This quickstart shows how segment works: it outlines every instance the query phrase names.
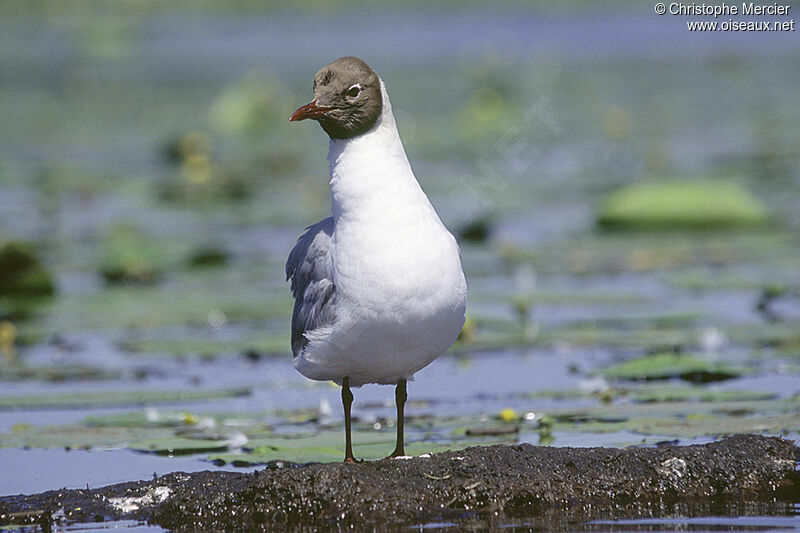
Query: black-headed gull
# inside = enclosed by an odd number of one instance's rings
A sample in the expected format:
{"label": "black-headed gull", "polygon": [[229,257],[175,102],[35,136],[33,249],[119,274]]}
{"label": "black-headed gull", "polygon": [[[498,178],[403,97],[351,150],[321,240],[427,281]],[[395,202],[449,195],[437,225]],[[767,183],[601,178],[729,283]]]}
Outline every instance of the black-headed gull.
{"label": "black-headed gull", "polygon": [[290,120],[316,119],[330,137],[328,156],[333,215],[307,228],[289,255],[285,270],[295,301],[292,323],[292,348],[296,370],[312,380],[331,380],[342,385],[346,440],[345,462],[353,462],[350,413],[353,398],[350,388],[369,383],[396,384],[397,442],[392,457],[404,456],[403,421],[407,380],[452,346],[464,324],[467,290],[457,242],[441,221],[412,172],[397,129],[384,83],[366,63],[355,57],[343,57],[320,69],[314,79],[314,101],[296,110]]}

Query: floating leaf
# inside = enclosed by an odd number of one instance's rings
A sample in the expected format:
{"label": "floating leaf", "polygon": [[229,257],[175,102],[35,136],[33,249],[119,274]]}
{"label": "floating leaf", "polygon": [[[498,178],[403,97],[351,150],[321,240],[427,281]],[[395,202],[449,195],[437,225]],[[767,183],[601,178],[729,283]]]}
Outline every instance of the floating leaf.
{"label": "floating leaf", "polygon": [[165,258],[163,253],[153,244],[153,240],[146,237],[132,226],[121,224],[112,229],[106,236],[103,242],[103,248],[100,271],[107,283],[151,283],[159,277],[165,268]]}
{"label": "floating leaf", "polygon": [[576,409],[553,410],[546,414],[555,421],[555,429],[560,432],[575,431],[593,433],[608,433],[631,432],[668,437],[694,437],[706,435],[721,435],[746,432],[763,432],[777,434],[800,431],[800,397],[781,400],[747,400],[723,402],[694,402],[681,401],[661,403],[624,403]]}
{"label": "floating leaf", "polygon": [[23,425],[17,425],[10,433],[0,434],[0,448],[46,448],[87,449],[105,447],[124,447],[126,443],[154,438],[166,438],[172,436],[172,430],[164,428],[99,427],[93,428],[82,426],[48,426],[38,427]]}
{"label": "floating leaf", "polygon": [[238,389],[204,390],[146,390],[72,393],[21,396],[15,395],[0,397],[0,410],[19,409],[38,409],[57,408],[61,409],[93,407],[104,407],[130,405],[141,405],[161,403],[179,403],[245,396],[250,394],[250,389]]}
{"label": "floating leaf", "polygon": [[532,398],[550,398],[562,400],[571,400],[583,398],[597,398],[603,401],[612,401],[617,398],[629,398],[638,403],[653,403],[693,401],[702,402],[725,402],[775,399],[779,397],[776,393],[746,390],[718,390],[704,386],[691,386],[663,385],[647,383],[641,386],[606,388],[592,391],[575,388],[538,391],[528,394]]}
{"label": "floating leaf", "polygon": [[34,252],[33,247],[27,244],[15,242],[8,242],[0,247],[0,296],[23,297],[48,296],[53,295],[54,287],[51,278],[39,261]]}
{"label": "floating leaf", "polygon": [[219,452],[228,450],[234,440],[227,439],[190,438],[182,437],[170,436],[168,437],[160,437],[136,442],[129,445],[128,448],[135,451],[151,453],[159,455],[185,455],[202,453]]}
{"label": "floating leaf", "polygon": [[598,218],[599,225],[607,228],[630,229],[714,229],[763,224],[767,219],[767,212],[763,205],[745,189],[732,182],[712,181],[675,181],[634,184],[615,193],[608,199]]}
{"label": "floating leaf", "polygon": [[654,435],[664,435],[685,438],[692,438],[700,436],[710,436],[729,435],[743,433],[766,433],[773,434],[796,433],[800,432],[800,413],[750,416],[726,416],[702,414],[692,414],[684,417],[674,418],[638,418],[617,422],[590,422],[579,426],[579,431],[596,432],[609,432],[630,431],[638,433]]}
{"label": "floating leaf", "polygon": [[674,386],[647,386],[640,389],[633,390],[629,393],[635,401],[643,403],[662,402],[671,402],[691,400],[702,402],[719,402],[764,400],[775,399],[779,396],[775,393],[743,390],[716,390],[701,386],[682,387]]}
{"label": "floating leaf", "polygon": [[700,382],[715,381],[729,379],[740,376],[744,370],[717,363],[711,362],[688,354],[658,353],[633,359],[608,367],[597,372],[598,374],[608,378],[628,380],[655,380],[676,377],[689,381]]}
{"label": "floating leaf", "polygon": [[213,246],[204,246],[193,250],[187,260],[187,265],[192,268],[207,267],[217,267],[226,265],[229,261],[230,254],[222,248]]}
{"label": "floating leaf", "polygon": [[100,416],[91,416],[86,418],[84,423],[91,427],[183,427],[189,425],[193,425],[194,415],[182,412],[169,412],[153,409],[149,409],[145,411],[126,412]]}

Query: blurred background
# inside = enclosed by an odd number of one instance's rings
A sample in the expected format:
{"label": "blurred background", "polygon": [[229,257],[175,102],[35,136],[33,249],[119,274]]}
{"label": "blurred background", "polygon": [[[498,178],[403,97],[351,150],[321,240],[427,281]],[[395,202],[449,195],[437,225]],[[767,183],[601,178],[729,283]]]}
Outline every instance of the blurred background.
{"label": "blurred background", "polygon": [[[273,461],[341,460],[341,416],[338,387],[306,380],[293,370],[288,342],[292,302],[282,266],[302,228],[330,214],[325,133],[314,123],[289,124],[291,111],[310,100],[313,74],[338,56],[357,55],[369,63],[386,82],[410,162],[443,220],[460,239],[470,292],[467,324],[456,346],[410,382],[407,439],[412,454],[496,441],[563,446],[693,443],[740,431],[798,437],[800,424],[800,42],[796,33],[688,32],[685,17],[655,14],[652,4],[620,0],[599,6],[590,2],[387,2],[378,8],[361,1],[23,1],[0,3],[0,424],[0,495],[122,482],[177,470],[255,468]],[[371,458],[389,454],[394,436],[393,387],[368,386],[355,390],[356,456]]]}

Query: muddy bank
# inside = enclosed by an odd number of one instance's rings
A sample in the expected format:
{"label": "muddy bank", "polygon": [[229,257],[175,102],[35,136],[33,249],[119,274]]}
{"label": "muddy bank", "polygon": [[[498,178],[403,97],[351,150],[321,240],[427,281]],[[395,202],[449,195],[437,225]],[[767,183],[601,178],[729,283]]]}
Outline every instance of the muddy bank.
{"label": "muddy bank", "polygon": [[702,446],[647,448],[552,448],[527,445],[479,447],[407,460],[387,460],[356,464],[316,464],[297,467],[274,467],[250,474],[225,472],[175,473],[144,482],[120,484],[93,490],[60,490],[35,495],[0,498],[0,524],[47,523],[54,518],[80,522],[113,519],[142,519],[179,531],[227,530],[240,531],[271,529],[279,525],[309,526],[363,524],[408,524],[442,520],[485,519],[506,521],[521,517],[546,519],[551,525],[572,525],[593,517],[653,516],[679,506],[712,509],[721,503],[765,502],[776,497],[798,502],[797,449],[792,441],[751,435],[740,435]]}

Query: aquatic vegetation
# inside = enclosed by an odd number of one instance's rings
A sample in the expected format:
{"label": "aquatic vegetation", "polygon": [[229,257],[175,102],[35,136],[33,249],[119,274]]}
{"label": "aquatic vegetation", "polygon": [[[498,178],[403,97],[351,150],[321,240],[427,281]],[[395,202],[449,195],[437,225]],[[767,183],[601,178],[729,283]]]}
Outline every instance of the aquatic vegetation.
{"label": "aquatic vegetation", "polygon": [[201,267],[218,267],[227,265],[230,258],[230,254],[222,248],[217,246],[203,246],[193,250],[187,260],[187,265],[192,268]]}
{"label": "aquatic vegetation", "polygon": [[210,154],[192,154],[183,161],[177,174],[159,183],[156,193],[161,200],[199,206],[213,205],[221,201],[239,201],[247,199],[253,195],[253,183],[247,170],[233,167],[220,166],[212,160]]}
{"label": "aquatic vegetation", "polygon": [[758,400],[770,400],[779,398],[777,393],[748,390],[721,390],[705,385],[668,384],[654,381],[646,381],[639,384],[617,384],[592,390],[576,389],[536,391],[528,395],[532,398],[549,398],[567,400],[590,398],[597,399],[604,403],[611,403],[615,401],[628,400],[639,403],[700,402],[724,402]]}
{"label": "aquatic vegetation", "polygon": [[676,418],[650,418],[644,417],[621,421],[604,421],[588,422],[578,426],[582,431],[603,433],[607,432],[630,431],[646,435],[667,435],[679,438],[694,438],[698,436],[715,436],[730,435],[742,433],[758,433],[778,435],[796,434],[800,429],[800,416],[793,414],[747,416],[724,416],[691,414]]}
{"label": "aquatic vegetation", "polygon": [[274,74],[254,71],[223,90],[209,109],[209,120],[214,128],[225,133],[250,136],[260,136],[267,130],[275,127],[276,123],[287,120],[286,109],[292,106],[288,91]]}
{"label": "aquatic vegetation", "polygon": [[180,164],[187,159],[194,155],[201,154],[209,154],[211,151],[211,140],[209,136],[206,132],[195,130],[175,137],[166,142],[163,147],[163,155],[168,162],[176,164]]}
{"label": "aquatic vegetation", "polygon": [[128,224],[119,224],[107,232],[102,243],[102,256],[100,260],[100,273],[108,284],[151,284],[157,281],[166,268],[164,254],[153,240],[145,236],[132,225]]}
{"label": "aquatic vegetation", "polygon": [[159,455],[185,455],[203,453],[208,453],[224,451],[236,443],[236,437],[226,438],[223,437],[215,438],[208,436],[199,435],[195,437],[183,437],[179,436],[157,437],[146,440],[134,442],[128,445],[129,449],[139,452],[153,453]]}
{"label": "aquatic vegetation", "polygon": [[61,409],[112,406],[128,406],[188,402],[213,399],[219,399],[245,396],[251,393],[249,389],[231,389],[211,390],[192,389],[188,390],[117,390],[105,392],[61,393],[30,395],[8,395],[0,396],[0,410],[19,409],[36,409],[57,408]]}
{"label": "aquatic vegetation", "polygon": [[32,245],[25,243],[12,241],[3,243],[0,247],[0,297],[25,298],[45,296],[51,296],[55,290],[51,276],[44,268],[37,256]]}
{"label": "aquatic vegetation", "polygon": [[172,434],[172,430],[167,428],[144,428],[108,427],[88,428],[82,425],[64,426],[36,426],[27,425],[13,427],[9,433],[0,434],[0,448],[75,449],[94,449],[108,447],[125,447],[125,443],[146,438],[168,437]]}
{"label": "aquatic vegetation", "polygon": [[596,373],[607,378],[626,380],[661,380],[676,377],[693,382],[706,382],[730,379],[740,376],[745,370],[716,362],[712,362],[700,357],[688,354],[676,353],[658,353],[628,360],[602,369]]}
{"label": "aquatic vegetation", "polygon": [[681,230],[692,229],[723,229],[732,227],[757,226],[765,223],[768,219],[768,212],[761,202],[745,189],[733,182],[699,181],[670,181],[633,184],[614,193],[607,199],[598,217],[598,224],[603,228],[644,230],[661,229]]}
{"label": "aquatic vegetation", "polygon": [[679,438],[690,438],[702,435],[722,435],[742,433],[796,434],[800,429],[800,415],[798,411],[798,398],[779,399],[750,399],[745,395],[732,400],[706,401],[676,401],[633,403],[619,403],[572,409],[557,409],[548,411],[547,415],[555,421],[554,430],[572,432],[609,433],[626,431],[647,435],[671,436]]}
{"label": "aquatic vegetation", "polygon": [[491,233],[493,220],[491,216],[482,216],[469,221],[456,231],[462,240],[472,242],[485,242],[489,237]]}
{"label": "aquatic vegetation", "polygon": [[743,390],[718,390],[705,386],[680,386],[655,384],[624,391],[633,401],[641,403],[656,403],[686,401],[711,402],[720,402],[766,400],[778,399],[778,394],[774,392]]}

